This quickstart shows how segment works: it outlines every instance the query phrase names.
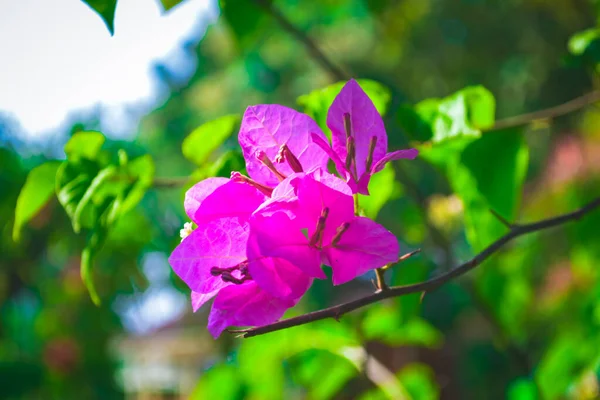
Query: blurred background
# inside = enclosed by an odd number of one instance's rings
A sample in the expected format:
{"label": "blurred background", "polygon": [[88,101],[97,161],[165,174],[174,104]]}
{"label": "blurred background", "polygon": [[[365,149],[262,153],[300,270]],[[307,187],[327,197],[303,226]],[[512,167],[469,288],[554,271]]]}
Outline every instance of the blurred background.
{"label": "blurred background", "polygon": [[[226,334],[216,341],[205,331],[209,306],[192,314],[188,288],[172,273],[167,259],[187,218],[182,208],[184,190],[200,178],[244,169],[234,133],[199,160],[181,148],[185,138],[205,123],[226,115],[241,115],[248,104],[279,103],[307,112],[323,123],[328,93],[318,90],[351,77],[373,81],[369,93],[384,112],[391,149],[436,142],[437,129],[422,116],[429,98],[442,103],[467,86],[483,85],[492,118],[502,119],[564,103],[597,89],[600,54],[597,25],[600,4],[592,0],[306,0],[302,1],[234,0],[118,0],[114,17],[114,36],[99,15],[81,0],[1,0],[0,21],[0,399],[600,399],[600,212],[569,225],[519,238],[474,271],[424,296],[417,294],[381,302],[342,317],[244,340]],[[398,235],[404,253],[421,247],[422,253],[397,266],[388,276],[393,285],[422,281],[465,261],[507,231],[487,211],[496,204],[505,217],[525,223],[572,211],[600,193],[600,111],[593,103],[567,115],[518,127],[518,132],[488,133],[461,154],[441,143],[439,152],[382,172],[367,213]],[[64,144],[79,131],[103,131],[105,152],[125,149],[130,156],[151,155],[156,177],[139,203],[113,222],[95,253],[92,275],[102,305],[95,307],[80,276],[81,252],[89,246],[90,236],[74,233],[69,215],[54,195],[24,224],[18,236],[13,233],[18,198],[30,170],[50,160],[65,159]],[[374,290],[370,275],[334,289],[328,281],[316,282],[301,303],[287,314],[296,315],[353,299]],[[458,154],[474,180],[464,185],[448,161]],[[449,113],[451,124],[481,112],[476,104],[460,115]],[[88,1],[100,10],[114,2]]]}

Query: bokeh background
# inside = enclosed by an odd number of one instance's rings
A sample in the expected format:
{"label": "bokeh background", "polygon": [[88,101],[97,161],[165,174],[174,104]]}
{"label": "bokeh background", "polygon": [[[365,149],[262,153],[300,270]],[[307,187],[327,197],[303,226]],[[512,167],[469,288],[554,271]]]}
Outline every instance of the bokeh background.
{"label": "bokeh background", "polygon": [[[197,166],[182,154],[182,141],[204,123],[226,115],[239,115],[251,104],[276,103],[307,111],[321,122],[325,111],[319,89],[350,77],[375,81],[377,100],[383,103],[391,149],[431,141],[431,125],[415,123],[416,104],[428,98],[445,98],[468,86],[481,85],[494,95],[497,120],[550,107],[593,91],[598,85],[599,35],[596,27],[600,5],[593,0],[331,0],[277,1],[249,0],[205,1],[118,0],[112,37],[100,16],[80,0],[2,0],[0,20],[0,398],[15,399],[559,399],[595,399],[600,397],[600,214],[591,214],[579,222],[518,239],[477,269],[421,298],[419,294],[386,301],[344,316],[340,322],[324,321],[246,340],[225,335],[215,342],[206,330],[207,307],[193,315],[186,286],[172,274],[166,258],[179,241],[179,230],[187,220],[182,207],[184,189],[200,178],[244,168],[233,135]],[[503,196],[506,177],[520,182],[510,186],[506,217],[520,221],[538,220],[573,210],[600,193],[600,110],[593,103],[565,116],[524,125],[515,133],[499,133],[470,158],[471,174]],[[105,148],[152,156],[157,177],[139,204],[116,220],[94,262],[93,277],[102,305],[94,306],[80,276],[81,255],[87,236],[74,233],[69,217],[55,196],[23,227],[18,242],[13,236],[17,199],[31,169],[49,160],[66,158],[62,147],[76,132],[98,130],[107,136]],[[421,247],[422,253],[393,269],[389,283],[399,284],[422,281],[466,260],[507,230],[485,212],[475,214],[474,207],[487,207],[458,184],[445,163],[454,153],[440,145],[441,162],[423,158],[387,170],[377,182],[380,201],[370,205],[369,213],[398,236],[405,252]],[[287,315],[295,315],[356,298],[374,289],[369,275],[335,289],[328,281],[315,282],[307,297]],[[520,166],[495,164],[511,146],[517,146]],[[469,117],[450,115],[454,122]]]}

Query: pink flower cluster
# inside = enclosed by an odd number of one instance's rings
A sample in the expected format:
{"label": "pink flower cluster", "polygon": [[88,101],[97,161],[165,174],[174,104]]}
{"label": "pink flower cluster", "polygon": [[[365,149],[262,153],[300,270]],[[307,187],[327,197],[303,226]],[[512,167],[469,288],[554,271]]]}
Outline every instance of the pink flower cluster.
{"label": "pink flower cluster", "polygon": [[[299,301],[315,278],[326,279],[322,264],[332,267],[333,285],[343,284],[366,272],[398,260],[399,244],[394,235],[378,223],[355,214],[353,193],[368,194],[368,184],[371,176],[382,169],[388,161],[403,158],[416,158],[417,150],[411,149],[387,153],[387,137],[382,119],[369,98],[355,81],[351,80],[343,88],[328,111],[327,124],[332,132],[332,145],[310,116],[280,105],[260,105],[248,107],[242,121],[239,137],[249,177],[233,172],[230,178],[209,178],[198,183],[186,193],[184,206],[187,214],[197,226],[171,254],[169,261],[174,271],[192,290],[192,303],[194,311],[215,296],[207,327],[216,339],[228,326],[258,326],[274,322]],[[333,161],[342,179],[327,172],[328,159]]]}

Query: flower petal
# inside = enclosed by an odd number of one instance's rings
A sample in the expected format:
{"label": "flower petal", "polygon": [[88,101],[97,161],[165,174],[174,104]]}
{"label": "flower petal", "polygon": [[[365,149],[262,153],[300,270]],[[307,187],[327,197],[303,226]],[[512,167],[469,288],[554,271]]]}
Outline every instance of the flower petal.
{"label": "flower petal", "polygon": [[311,140],[311,133],[326,138],[317,124],[308,116],[290,108],[279,105],[255,105],[247,108],[243,117],[238,138],[243,151],[249,176],[256,181],[270,187],[275,187],[279,181],[276,176],[254,156],[259,151],[263,151],[279,171],[286,176],[294,172],[286,162],[280,163],[275,163],[275,159],[282,145],[286,145],[299,160],[305,172],[311,171],[317,168],[327,168],[327,154]]}
{"label": "flower petal", "polygon": [[239,217],[243,219],[248,219],[253,212],[268,198],[252,185],[246,183],[227,180],[227,182],[218,187],[204,199],[193,215],[193,220],[199,225],[224,217]]}
{"label": "flower petal", "polygon": [[308,221],[308,232],[310,236],[314,233],[318,219],[325,208],[329,208],[329,213],[326,220],[323,238],[323,243],[328,243],[339,225],[354,218],[354,203],[349,186],[342,180],[328,173],[321,171],[317,171],[306,176],[298,185],[298,201],[300,213],[304,221]]}
{"label": "flower petal", "polygon": [[276,321],[281,318],[287,309],[295,305],[294,301],[279,299],[272,296],[263,290],[254,282],[251,281],[240,285],[232,285],[223,289],[218,293],[209,316],[208,325],[208,329],[215,339],[229,326],[258,326],[268,324]]}
{"label": "flower petal", "polygon": [[274,257],[283,258],[293,264],[310,277],[325,279],[326,275],[321,268],[320,253],[317,249],[309,247],[307,237],[303,234],[302,230],[307,228],[307,223],[300,218],[293,219],[285,212],[276,212],[269,215],[254,214],[250,222],[250,236],[248,243],[254,244],[248,247],[247,252],[248,258],[254,260],[263,257]]}
{"label": "flower petal", "polygon": [[175,272],[193,291],[205,294],[218,290],[229,285],[218,276],[213,276],[210,271],[212,267],[227,268],[238,264],[246,259],[246,247],[249,230],[248,223],[235,217],[217,219],[216,220],[200,225],[183,241],[176,247],[169,258],[169,262]]}
{"label": "flower petal", "polygon": [[204,304],[208,301],[215,296],[216,296],[219,291],[219,289],[218,289],[214,291],[206,294],[193,291],[191,293],[191,300],[193,312],[195,312]]}
{"label": "flower petal", "polygon": [[308,289],[312,283],[312,279],[300,269],[290,262],[282,258],[262,256],[257,242],[258,236],[251,234],[248,243],[248,257],[249,259],[248,270],[253,279],[259,286],[272,295],[276,297],[291,300],[299,299]]}
{"label": "flower petal", "polygon": [[366,164],[371,138],[376,137],[377,142],[373,153],[372,164],[377,163],[387,152],[387,136],[382,118],[371,100],[355,80],[349,80],[334,100],[328,111],[327,120],[327,125],[332,132],[332,147],[334,151],[345,164],[347,155],[346,142],[346,133],[344,125],[344,114],[349,114],[355,143],[356,155],[356,176],[360,178],[366,171]]}
{"label": "flower petal", "polygon": [[418,154],[418,150],[413,148],[400,150],[388,153],[375,164],[372,169],[372,174],[381,171],[385,167],[386,163],[393,160],[404,159],[412,159],[416,158]]}
{"label": "flower petal", "polygon": [[195,214],[202,203],[206,198],[208,196],[213,193],[215,189],[230,181],[226,178],[217,177],[215,178],[210,178],[200,181],[189,189],[187,191],[185,195],[184,208],[189,218],[197,224],[199,223],[195,219]]}
{"label": "flower petal", "polygon": [[333,272],[333,284],[337,285],[345,283],[368,271],[396,261],[399,253],[399,245],[395,236],[381,225],[365,217],[356,217],[351,221],[347,230],[342,234],[341,238],[337,244],[324,249],[328,260]]}

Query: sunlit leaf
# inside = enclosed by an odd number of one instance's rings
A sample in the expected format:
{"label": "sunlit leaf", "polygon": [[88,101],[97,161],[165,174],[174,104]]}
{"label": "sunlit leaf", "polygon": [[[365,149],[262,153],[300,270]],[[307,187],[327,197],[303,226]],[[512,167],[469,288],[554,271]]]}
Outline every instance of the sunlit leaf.
{"label": "sunlit leaf", "polygon": [[574,55],[582,55],[588,48],[592,42],[600,38],[600,29],[596,28],[592,28],[579,32],[575,33],[568,41],[568,48],[570,53]]}
{"label": "sunlit leaf", "polygon": [[18,197],[15,214],[15,220],[13,230],[13,238],[16,242],[20,240],[20,234],[23,226],[36,215],[47,202],[54,193],[56,172],[61,164],[59,161],[49,161],[32,169],[28,175],[25,183]]}
{"label": "sunlit leaf", "polygon": [[101,148],[105,141],[105,137],[102,133],[94,131],[82,131],[74,134],[65,145],[64,150],[67,157],[70,161],[77,161],[83,158],[90,160],[94,160],[97,156]]}
{"label": "sunlit leaf", "polygon": [[317,349],[313,350],[310,349],[302,353],[292,359],[293,377],[301,384],[305,387],[311,399],[331,399],[339,392],[350,379],[359,373],[358,369],[346,358],[326,351]]}
{"label": "sunlit leaf", "polygon": [[182,145],[182,151],[185,157],[200,167],[204,167],[210,155],[222,145],[226,139],[230,137],[239,123],[240,119],[239,115],[228,115],[203,124],[194,130],[190,135],[186,137]]}
{"label": "sunlit leaf", "polygon": [[216,399],[236,399],[240,397],[242,389],[242,380],[235,366],[227,364],[219,364],[211,368],[200,376],[198,383],[191,394],[189,398],[193,400]]}
{"label": "sunlit leaf", "polygon": [[447,97],[440,99],[427,99],[412,107],[402,107],[397,115],[401,125],[411,137],[423,141],[429,140],[433,143],[439,143],[451,138],[464,137],[479,137],[482,130],[493,126],[495,117],[495,100],[491,92],[481,86],[472,86],[463,89]]}
{"label": "sunlit leaf", "polygon": [[443,335],[426,321],[418,317],[414,317],[404,322],[400,316],[401,312],[397,306],[390,306],[382,304],[370,307],[363,321],[362,330],[365,337],[370,340],[377,340],[387,344],[395,346],[404,345],[415,345],[435,348],[440,346],[443,340]]}
{"label": "sunlit leaf", "polygon": [[521,378],[512,383],[509,387],[507,393],[507,400],[537,400],[538,398],[536,385],[533,381],[526,379]]}

